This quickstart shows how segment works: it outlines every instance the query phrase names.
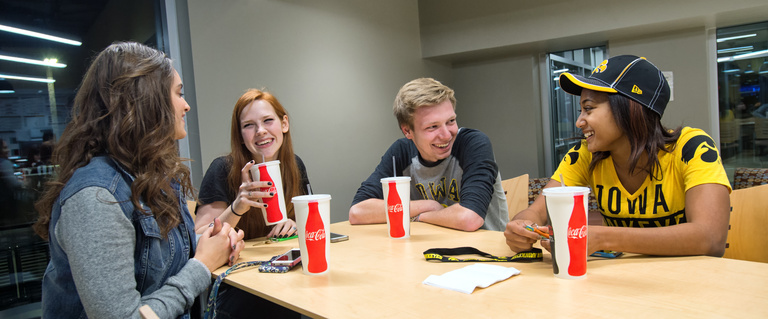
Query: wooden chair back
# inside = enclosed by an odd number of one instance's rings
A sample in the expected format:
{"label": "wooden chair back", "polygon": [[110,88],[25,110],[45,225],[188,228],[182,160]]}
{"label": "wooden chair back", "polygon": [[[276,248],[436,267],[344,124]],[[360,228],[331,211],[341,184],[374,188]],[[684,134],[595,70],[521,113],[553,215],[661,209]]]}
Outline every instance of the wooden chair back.
{"label": "wooden chair back", "polygon": [[508,179],[501,182],[503,188],[506,196],[507,205],[509,213],[509,218],[511,219],[519,212],[527,208],[528,206],[528,191],[529,175],[525,174],[517,177]]}
{"label": "wooden chair back", "polygon": [[738,122],[734,120],[728,121],[720,121],[720,143],[723,144],[734,143],[738,141],[740,137],[740,126]]}
{"label": "wooden chair back", "polygon": [[729,228],[724,257],[728,258],[761,262],[768,262],[768,237],[765,236],[765,226],[768,225],[768,185],[763,185],[743,189],[739,189],[732,191],[730,198],[732,210],[730,216]]}
{"label": "wooden chair back", "polygon": [[768,139],[768,119],[764,118],[756,118],[758,117],[754,118],[755,124],[755,128],[754,132],[755,136],[755,139]]}
{"label": "wooden chair back", "polygon": [[158,315],[147,305],[144,305],[139,308],[139,312],[142,319],[159,319]]}
{"label": "wooden chair back", "polygon": [[188,209],[189,211],[194,220],[196,216],[195,211],[197,202],[193,200],[189,200],[187,201]]}

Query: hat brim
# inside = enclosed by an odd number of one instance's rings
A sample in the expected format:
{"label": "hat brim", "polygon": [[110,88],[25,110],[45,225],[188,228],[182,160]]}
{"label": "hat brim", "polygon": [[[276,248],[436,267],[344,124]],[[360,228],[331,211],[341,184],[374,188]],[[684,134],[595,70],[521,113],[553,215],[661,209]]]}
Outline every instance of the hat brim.
{"label": "hat brim", "polygon": [[564,91],[570,94],[580,96],[583,88],[595,91],[611,93],[618,93],[618,91],[606,85],[598,80],[583,77],[583,76],[571,74],[566,72],[561,74],[559,78],[559,85]]}

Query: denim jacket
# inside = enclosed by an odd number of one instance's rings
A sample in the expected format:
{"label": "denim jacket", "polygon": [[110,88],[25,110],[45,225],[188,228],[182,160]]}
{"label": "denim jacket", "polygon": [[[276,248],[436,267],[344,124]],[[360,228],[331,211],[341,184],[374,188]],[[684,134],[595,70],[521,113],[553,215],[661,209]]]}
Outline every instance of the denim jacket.
{"label": "denim jacket", "polygon": [[[79,191],[87,187],[100,187],[109,191],[116,199],[125,215],[132,223],[136,231],[136,244],[134,254],[136,288],[142,296],[154,292],[165,284],[168,278],[178,273],[194,253],[196,246],[194,227],[194,222],[188,211],[186,203],[180,192],[180,186],[175,182],[173,186],[179,199],[183,220],[177,227],[171,230],[166,238],[162,238],[159,226],[153,215],[147,215],[135,209],[130,199],[131,193],[130,185],[134,178],[118,164],[105,155],[93,158],[86,166],[77,169],[61,191],[59,197],[53,206],[49,228],[49,244],[51,259],[45,272],[43,283],[43,318],[86,318],[85,310],[77,293],[66,253],[62,249],[55,235],[55,226],[61,214],[61,208],[68,199]],[[189,310],[180,318],[189,318]]]}

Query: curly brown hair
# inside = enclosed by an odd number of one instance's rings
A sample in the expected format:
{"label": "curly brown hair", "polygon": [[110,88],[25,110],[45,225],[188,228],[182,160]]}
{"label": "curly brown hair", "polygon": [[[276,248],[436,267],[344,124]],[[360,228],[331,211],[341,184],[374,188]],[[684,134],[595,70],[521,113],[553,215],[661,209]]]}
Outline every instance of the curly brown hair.
{"label": "curly brown hair", "polygon": [[[253,102],[259,100],[263,100],[269,103],[274,109],[279,120],[288,115],[286,110],[278,100],[273,95],[266,91],[255,89],[249,89],[236,101],[231,120],[231,151],[227,158],[230,169],[227,180],[228,189],[233,193],[237,191],[242,181],[241,170],[247,162],[254,160],[257,164],[263,160],[260,156],[253,156],[245,145],[240,126],[240,118],[245,108]],[[287,215],[291,219],[296,220],[293,205],[290,201],[292,197],[307,194],[301,185],[301,177],[293,148],[290,130],[283,135],[283,142],[279,150],[277,158],[280,162],[280,168],[283,181],[283,189]],[[246,239],[264,236],[269,233],[260,208],[251,207],[248,213],[244,215],[238,223],[238,227],[244,230]]]}
{"label": "curly brown hair", "polygon": [[[55,147],[52,160],[57,167],[57,177],[46,185],[46,190],[35,206],[40,216],[34,226],[35,232],[44,239],[48,239],[51,210],[60,192],[76,170],[88,164],[94,156],[107,155],[136,178],[131,185],[131,201],[136,208],[147,214],[153,214],[164,236],[181,222],[179,197],[186,195],[194,196],[188,168],[181,162],[185,160],[179,157],[174,134],[176,120],[171,98],[171,87],[175,72],[170,59],[162,52],[136,42],[117,42],[107,47],[96,56],[86,72],[75,97],[72,118]],[[181,195],[174,192],[171,182],[175,180],[182,186]],[[149,211],[143,210],[140,200],[149,207]]]}

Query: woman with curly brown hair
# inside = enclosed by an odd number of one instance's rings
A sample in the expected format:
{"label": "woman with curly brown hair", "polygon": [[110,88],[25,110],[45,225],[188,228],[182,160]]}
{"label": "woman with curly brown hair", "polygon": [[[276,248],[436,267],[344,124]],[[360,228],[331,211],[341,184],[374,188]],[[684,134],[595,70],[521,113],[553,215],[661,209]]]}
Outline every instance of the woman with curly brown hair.
{"label": "woman with curly brown hair", "polygon": [[242,234],[219,221],[212,224],[196,238],[193,220],[186,207],[185,196],[192,193],[189,171],[177,153],[176,140],[186,136],[184,116],[190,107],[183,98],[181,80],[168,58],[161,52],[138,43],[114,43],[97,55],[86,72],[75,99],[72,120],[64,131],[54,151],[53,160],[58,167],[56,179],[49,185],[36,207],[41,216],[34,227],[40,236],[49,240],[51,259],[44,276],[42,303],[43,317],[102,318],[120,318],[137,317],[140,306],[147,305],[162,318],[188,317],[194,301],[210,285],[211,271],[236,259],[243,247]]}

